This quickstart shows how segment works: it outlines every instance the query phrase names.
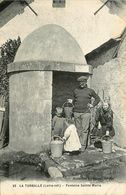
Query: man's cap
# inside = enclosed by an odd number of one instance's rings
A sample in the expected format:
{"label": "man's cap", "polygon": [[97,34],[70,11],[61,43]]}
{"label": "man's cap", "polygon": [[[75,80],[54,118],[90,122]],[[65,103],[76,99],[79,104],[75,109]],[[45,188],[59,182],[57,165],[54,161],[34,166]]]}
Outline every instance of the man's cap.
{"label": "man's cap", "polygon": [[86,81],[88,80],[88,76],[79,76],[81,77],[77,78],[77,81],[81,82]]}

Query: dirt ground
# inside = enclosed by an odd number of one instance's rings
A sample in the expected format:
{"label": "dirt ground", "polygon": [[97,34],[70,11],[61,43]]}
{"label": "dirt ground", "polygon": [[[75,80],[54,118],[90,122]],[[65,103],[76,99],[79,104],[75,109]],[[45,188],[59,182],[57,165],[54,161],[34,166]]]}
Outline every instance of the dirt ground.
{"label": "dirt ground", "polygon": [[14,180],[12,179],[21,180],[29,180],[33,179],[46,180],[51,180],[45,166],[45,162],[49,162],[49,166],[52,166],[57,168],[61,171],[63,175],[63,179],[68,180],[72,180],[95,181],[103,181],[101,182],[108,181],[126,181],[126,151],[120,148],[116,148],[113,152],[109,154],[105,154],[100,150],[96,148],[90,146],[86,151],[77,155],[69,155],[65,153],[59,158],[54,158],[48,153],[43,153],[43,152],[36,154],[28,154],[22,151],[16,152],[3,149],[0,152],[0,178],[3,180]]}

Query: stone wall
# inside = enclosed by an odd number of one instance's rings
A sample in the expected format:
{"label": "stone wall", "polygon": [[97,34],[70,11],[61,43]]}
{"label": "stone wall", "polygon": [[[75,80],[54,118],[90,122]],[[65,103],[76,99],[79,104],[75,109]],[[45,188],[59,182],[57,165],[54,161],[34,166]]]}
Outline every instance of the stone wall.
{"label": "stone wall", "polygon": [[51,118],[52,96],[52,71],[30,71],[26,72],[21,72],[16,74],[10,75],[9,82],[9,89],[10,113],[9,128],[10,126],[10,140],[9,147],[13,150],[24,151],[30,153],[35,153],[41,151],[45,148],[46,150],[49,146],[49,143],[51,139]]}
{"label": "stone wall", "polygon": [[[126,32],[125,32],[120,43],[117,47],[115,46],[111,48],[104,52],[98,51],[100,52],[97,52],[97,48],[94,57],[92,54],[91,58],[87,59],[87,63],[92,65],[94,67],[93,71],[92,82],[92,88],[94,88],[101,98],[102,99],[105,97],[110,97],[110,101],[112,108],[114,112],[114,126],[116,133],[114,140],[117,144],[125,148],[126,144],[126,135],[125,137],[126,131],[126,118],[125,120],[126,112],[126,61]],[[114,53],[116,49],[117,53],[117,58],[113,58],[113,51]]]}
{"label": "stone wall", "polygon": [[126,113],[126,65],[126,38],[125,38],[119,50],[117,58],[111,60],[103,65],[101,65],[96,68],[94,68],[92,80],[92,87],[98,92],[99,92],[100,97],[103,98],[103,94],[105,98],[105,96],[109,96],[110,98],[111,105],[114,112],[114,125],[116,133],[114,140],[117,144],[123,147],[126,147],[126,117],[125,119]]}
{"label": "stone wall", "polygon": [[118,53],[118,57],[126,59],[126,27],[122,38],[122,42],[119,49]]}

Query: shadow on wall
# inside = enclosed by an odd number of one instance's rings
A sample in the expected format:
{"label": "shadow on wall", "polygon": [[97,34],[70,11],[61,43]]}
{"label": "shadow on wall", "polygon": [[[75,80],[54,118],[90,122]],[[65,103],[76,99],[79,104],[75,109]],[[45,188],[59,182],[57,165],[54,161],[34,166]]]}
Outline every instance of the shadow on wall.
{"label": "shadow on wall", "polygon": [[[3,7],[2,11],[0,13],[0,27],[4,26],[6,23],[7,23],[17,15],[19,15],[23,13],[24,13],[25,6],[26,8],[28,5],[22,2],[24,1],[20,0],[22,1],[18,0],[20,1],[15,1],[10,4],[9,5],[9,6],[5,4]],[[35,1],[33,0],[27,0],[27,2],[29,5],[33,2]]]}
{"label": "shadow on wall", "polygon": [[[115,14],[121,16],[124,20],[126,17],[126,0],[109,0],[106,4],[106,5],[109,9],[110,14]],[[107,1],[105,0],[100,0],[104,3]]]}

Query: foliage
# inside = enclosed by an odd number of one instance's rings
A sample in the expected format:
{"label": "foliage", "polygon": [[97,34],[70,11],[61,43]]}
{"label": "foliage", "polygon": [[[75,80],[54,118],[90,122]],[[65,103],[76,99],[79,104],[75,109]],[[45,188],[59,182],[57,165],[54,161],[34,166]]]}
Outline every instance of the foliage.
{"label": "foliage", "polygon": [[8,99],[8,83],[7,66],[8,64],[13,62],[14,60],[14,58],[16,54],[17,50],[21,43],[20,37],[18,37],[16,41],[16,39],[14,40],[9,39],[7,42],[0,47],[0,57],[1,55],[0,62],[0,95],[1,95],[5,96],[6,100]]}

